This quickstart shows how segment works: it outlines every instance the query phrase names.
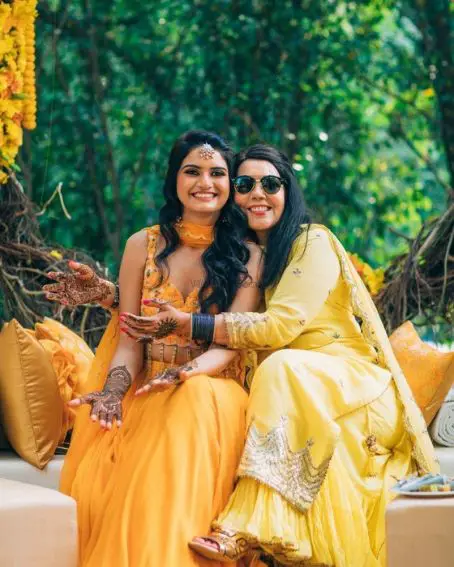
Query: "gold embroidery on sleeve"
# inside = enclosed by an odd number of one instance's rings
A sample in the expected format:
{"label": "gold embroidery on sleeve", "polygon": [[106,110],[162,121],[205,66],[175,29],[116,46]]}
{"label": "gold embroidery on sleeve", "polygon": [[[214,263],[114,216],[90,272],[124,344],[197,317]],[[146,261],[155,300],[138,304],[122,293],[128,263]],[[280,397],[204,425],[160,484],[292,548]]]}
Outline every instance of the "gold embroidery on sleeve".
{"label": "gold embroidery on sleeve", "polygon": [[294,452],[290,448],[286,432],[289,417],[282,416],[278,425],[267,433],[261,434],[253,422],[249,429],[245,447],[238,471],[238,477],[249,477],[272,488],[297,509],[304,512],[310,506],[326,476],[330,461],[331,455],[317,466],[313,463],[310,450],[314,443],[311,438],[301,450]]}
{"label": "gold embroidery on sleeve", "polygon": [[258,344],[250,338],[251,329],[259,324],[268,322],[269,317],[264,313],[234,313],[226,312],[224,315],[224,320],[227,328],[228,340],[228,345],[234,348],[240,347],[247,348],[254,348]]}

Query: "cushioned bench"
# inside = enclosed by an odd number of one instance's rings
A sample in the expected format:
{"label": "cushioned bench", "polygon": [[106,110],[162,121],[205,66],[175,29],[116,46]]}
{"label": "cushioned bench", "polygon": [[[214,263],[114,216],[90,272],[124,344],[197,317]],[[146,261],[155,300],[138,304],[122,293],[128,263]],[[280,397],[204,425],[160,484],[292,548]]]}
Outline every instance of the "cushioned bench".
{"label": "cushioned bench", "polygon": [[11,453],[4,452],[0,452],[0,478],[12,480],[53,489],[58,489],[61,470],[63,464],[64,456],[61,455],[55,456],[45,468],[41,470],[29,464],[16,455]]}
{"label": "cushioned bench", "polygon": [[[64,458],[63,456],[57,456],[49,463],[45,469],[40,470],[30,465],[15,455],[0,452],[0,478],[9,479],[36,485],[48,488],[58,489],[60,474]],[[437,455],[440,461],[441,469],[444,474],[454,477],[454,448],[441,447],[437,447]]]}
{"label": "cushioned bench", "polygon": [[[77,549],[76,506],[74,501],[66,496],[57,492],[64,456],[56,456],[43,471],[30,465],[15,455],[0,452],[0,532],[2,536],[2,546],[0,546],[0,565],[20,567],[76,567],[77,559]],[[426,512],[420,510],[421,505],[410,502],[405,503],[400,501],[392,504],[388,512],[388,528],[394,536],[390,535],[391,567],[401,567],[401,552],[400,548],[404,540],[399,541],[403,536],[400,532],[402,525],[401,519],[410,516],[415,512],[416,519]],[[442,472],[450,476],[454,476],[454,448],[438,447],[437,452]],[[445,503],[442,512],[446,514],[452,514],[452,509]],[[406,563],[416,567],[416,563]],[[430,562],[421,565],[434,564]],[[22,545],[25,540],[27,545]]]}
{"label": "cushioned bench", "polygon": [[55,490],[34,485],[0,478],[0,532],[1,536],[0,557],[0,565],[6,567],[77,567],[77,514],[75,501]]}

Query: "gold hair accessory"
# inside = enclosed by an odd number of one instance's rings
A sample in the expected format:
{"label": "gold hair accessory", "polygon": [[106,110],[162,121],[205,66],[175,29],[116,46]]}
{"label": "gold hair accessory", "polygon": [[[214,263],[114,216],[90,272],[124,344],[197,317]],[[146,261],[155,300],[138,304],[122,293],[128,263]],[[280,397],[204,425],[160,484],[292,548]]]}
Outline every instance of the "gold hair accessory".
{"label": "gold hair accessory", "polygon": [[204,143],[200,148],[199,154],[202,159],[208,160],[213,158],[214,156],[215,151],[213,147],[208,143]]}

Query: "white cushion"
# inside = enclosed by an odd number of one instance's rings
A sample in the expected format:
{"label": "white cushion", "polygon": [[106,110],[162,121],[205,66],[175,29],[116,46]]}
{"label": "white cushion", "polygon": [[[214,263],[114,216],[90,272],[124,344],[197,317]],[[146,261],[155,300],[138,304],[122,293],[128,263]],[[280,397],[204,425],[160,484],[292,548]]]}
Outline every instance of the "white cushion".
{"label": "white cushion", "polygon": [[44,469],[40,470],[26,462],[15,454],[0,452],[0,478],[12,480],[54,489],[58,491],[60,475],[64,460],[64,456],[60,455],[54,457]]}
{"label": "white cushion", "polygon": [[454,477],[454,447],[436,447],[436,453],[440,463],[441,472],[449,476]]}
{"label": "white cushion", "polygon": [[77,567],[77,519],[76,504],[73,499],[54,490],[0,478],[0,532],[1,536],[0,555],[0,566],[11,567]]}
{"label": "white cushion", "polygon": [[434,442],[440,445],[448,447],[454,447],[454,388],[452,388],[449,393],[431,424],[429,428],[429,432]]}

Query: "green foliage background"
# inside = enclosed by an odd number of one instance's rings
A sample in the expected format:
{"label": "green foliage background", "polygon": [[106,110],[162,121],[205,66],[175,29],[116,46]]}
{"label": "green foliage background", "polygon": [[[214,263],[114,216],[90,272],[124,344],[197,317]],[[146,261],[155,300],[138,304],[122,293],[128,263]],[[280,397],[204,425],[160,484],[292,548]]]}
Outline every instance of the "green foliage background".
{"label": "green foliage background", "polygon": [[414,236],[424,221],[439,214],[452,196],[454,161],[453,5],[447,0],[356,1],[320,0],[209,0],[154,0],[148,3],[135,0],[41,0],[37,25],[38,129],[26,137],[20,161],[27,193],[40,205],[46,202],[59,182],[63,182],[63,196],[73,220],[65,219],[57,198],[40,219],[45,239],[86,250],[116,271],[126,237],[134,231],[156,221],[168,152],[176,136],[193,127],[213,129],[228,138],[237,149],[257,141],[271,142],[291,155],[308,202],[320,220],[332,228],[348,248],[377,267],[407,248],[406,236]]}

